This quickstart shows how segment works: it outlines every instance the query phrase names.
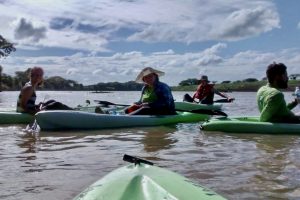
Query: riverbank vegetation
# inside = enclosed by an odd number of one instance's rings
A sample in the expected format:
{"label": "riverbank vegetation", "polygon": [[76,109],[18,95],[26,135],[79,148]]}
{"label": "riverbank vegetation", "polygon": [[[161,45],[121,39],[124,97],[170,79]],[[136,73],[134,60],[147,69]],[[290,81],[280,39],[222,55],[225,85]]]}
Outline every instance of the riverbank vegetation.
{"label": "riverbank vegetation", "polygon": [[[59,76],[52,77],[45,77],[44,83],[40,89],[43,90],[73,91],[93,91],[97,92],[108,91],[140,91],[143,85],[137,83],[133,81],[122,83],[117,82],[99,83],[92,85],[84,85],[73,80],[69,80]],[[259,80],[253,78],[249,78],[244,80],[238,81],[224,81],[219,83],[217,82],[212,82],[217,90],[224,92],[241,91],[257,91],[259,87],[264,86],[267,82],[265,79]],[[2,90],[7,91],[17,91],[21,89],[23,85],[27,82],[30,70],[30,68],[23,72],[19,71],[15,72],[15,76],[10,76],[6,74],[2,74]],[[197,79],[186,79],[188,80],[181,81],[178,86],[171,87],[173,91],[195,91],[199,83]],[[288,91],[294,91],[295,87],[300,85],[300,80],[296,80],[298,76],[290,76]],[[291,78],[295,77],[294,80]]]}

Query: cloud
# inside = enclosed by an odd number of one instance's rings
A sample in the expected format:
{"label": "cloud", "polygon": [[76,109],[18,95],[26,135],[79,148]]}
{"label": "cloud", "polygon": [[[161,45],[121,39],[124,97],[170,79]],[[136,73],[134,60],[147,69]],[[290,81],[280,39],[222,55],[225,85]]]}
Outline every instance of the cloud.
{"label": "cloud", "polygon": [[[273,2],[266,0],[254,0],[250,1],[236,0],[229,4],[227,0],[205,1],[207,0],[174,1],[170,0],[160,1],[147,0],[141,1],[128,1],[92,0],[83,2],[80,0],[67,0],[63,2],[58,0],[48,1],[22,1],[12,0],[0,5],[0,12],[2,16],[10,21],[21,18],[16,29],[15,35],[15,39],[22,40],[22,46],[37,45],[41,45],[40,43],[32,44],[32,41],[39,41],[43,39],[42,47],[57,47],[99,52],[109,52],[108,43],[115,41],[119,41],[124,43],[140,41],[149,43],[178,42],[188,44],[195,42],[208,41],[226,41],[239,40],[250,37],[255,36],[279,27],[279,18]],[[0,26],[3,31],[9,33],[9,26]],[[30,39],[28,42],[24,39]]]}
{"label": "cloud", "polygon": [[300,58],[300,48],[280,50],[273,52],[248,51],[239,52],[231,56],[222,57],[222,50],[226,51],[228,44],[218,43],[202,51],[193,52],[189,52],[181,54],[164,54],[158,52],[146,55],[140,52],[129,52],[125,54],[120,53],[110,56],[88,56],[78,53],[73,55],[60,57],[56,56],[22,57],[18,57],[10,56],[2,62],[4,73],[14,75],[14,71],[24,71],[28,68],[37,64],[45,69],[46,76],[59,76],[76,81],[83,84],[94,84],[100,82],[115,82],[113,81],[124,82],[134,80],[137,74],[146,66],[150,66],[165,72],[165,76],[161,76],[161,80],[171,85],[176,85],[181,81],[190,78],[197,78],[202,74],[207,74],[212,81],[237,80],[242,80],[248,78],[255,78],[260,79],[265,76],[265,70],[268,65],[274,61],[278,62],[282,62],[287,65],[289,74],[298,73]]}
{"label": "cloud", "polygon": [[73,24],[74,20],[69,18],[59,17],[55,17],[51,19],[49,23],[51,29],[60,30],[70,27]]}
{"label": "cloud", "polygon": [[277,13],[269,9],[264,8],[260,7],[253,9],[244,9],[233,12],[225,19],[219,29],[216,33],[216,38],[227,40],[236,40],[252,36],[258,35],[258,34],[272,30],[274,28],[279,28],[279,17]]}
{"label": "cloud", "polygon": [[300,29],[300,21],[297,26],[298,29]]}
{"label": "cloud", "polygon": [[31,22],[25,20],[27,19],[21,18],[15,30],[15,35],[14,35],[16,39],[29,39],[33,42],[40,42],[38,41],[46,37],[46,28],[44,27],[39,27],[35,28],[32,24]]}
{"label": "cloud", "polygon": [[79,69],[73,68],[69,68],[68,70],[67,68],[66,75],[74,75],[79,72]]}

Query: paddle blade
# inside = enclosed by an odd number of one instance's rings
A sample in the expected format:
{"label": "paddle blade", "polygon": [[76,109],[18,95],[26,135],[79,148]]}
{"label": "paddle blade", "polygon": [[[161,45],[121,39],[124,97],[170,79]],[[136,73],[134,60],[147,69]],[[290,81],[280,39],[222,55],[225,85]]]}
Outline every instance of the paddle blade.
{"label": "paddle blade", "polygon": [[208,110],[204,109],[188,110],[184,110],[176,109],[176,111],[189,112],[199,114],[215,115],[219,115],[227,117],[228,115],[220,110]]}
{"label": "paddle blade", "polygon": [[219,99],[214,101],[214,103],[230,103],[234,101],[236,99],[232,98],[228,99],[223,98],[225,99]]}
{"label": "paddle blade", "polygon": [[130,105],[122,104],[118,104],[107,101],[98,100],[94,100],[94,102],[95,102],[102,105],[107,106],[111,105],[120,106],[128,106]]}
{"label": "paddle blade", "polygon": [[153,163],[149,161],[145,160],[132,156],[125,154],[124,153],[123,160],[125,161],[136,164],[144,163],[149,165],[153,165]]}

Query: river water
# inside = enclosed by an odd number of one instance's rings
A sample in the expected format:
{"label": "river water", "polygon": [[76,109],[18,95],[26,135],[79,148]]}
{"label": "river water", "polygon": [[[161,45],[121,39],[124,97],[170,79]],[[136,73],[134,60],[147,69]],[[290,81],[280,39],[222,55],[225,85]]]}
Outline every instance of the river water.
{"label": "river water", "polygon": [[[153,162],[157,165],[178,173],[201,185],[211,189],[229,199],[266,199],[270,200],[287,199],[300,199],[300,135],[237,134],[202,132],[199,127],[201,122],[154,127],[146,127],[98,130],[88,131],[42,132],[36,137],[22,132],[26,125],[0,126],[0,199],[11,200],[66,200],[71,199],[88,186],[109,172],[120,167],[128,164],[121,160],[124,153],[141,157]],[[91,102],[96,99],[126,104],[136,101],[139,97],[139,92],[92,93],[88,92],[50,92],[42,91],[37,93],[38,97],[37,101],[43,101],[45,97],[55,99],[71,106],[84,105],[88,98]],[[254,92],[234,92],[228,94],[236,99],[233,103],[223,103],[224,111],[230,115],[258,115]],[[0,110],[11,110],[15,108],[18,92],[0,92]],[[173,92],[175,100],[181,100],[184,92]],[[287,101],[292,99],[291,93],[284,93]],[[299,113],[299,105],[295,111]]]}

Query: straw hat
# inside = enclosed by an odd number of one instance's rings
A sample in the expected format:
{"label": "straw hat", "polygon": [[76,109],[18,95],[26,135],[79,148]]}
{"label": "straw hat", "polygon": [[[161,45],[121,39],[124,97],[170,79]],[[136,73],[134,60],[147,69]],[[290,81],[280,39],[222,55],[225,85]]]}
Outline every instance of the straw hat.
{"label": "straw hat", "polygon": [[158,76],[163,76],[165,73],[161,71],[157,70],[154,69],[150,67],[147,67],[143,69],[138,75],[135,81],[139,83],[143,83],[143,77],[147,76],[148,75],[153,73],[157,75]]}

